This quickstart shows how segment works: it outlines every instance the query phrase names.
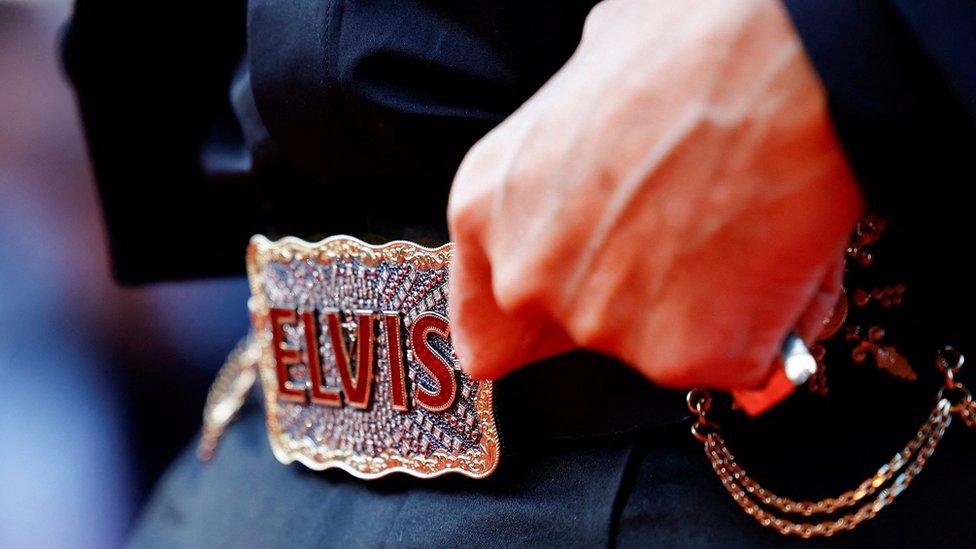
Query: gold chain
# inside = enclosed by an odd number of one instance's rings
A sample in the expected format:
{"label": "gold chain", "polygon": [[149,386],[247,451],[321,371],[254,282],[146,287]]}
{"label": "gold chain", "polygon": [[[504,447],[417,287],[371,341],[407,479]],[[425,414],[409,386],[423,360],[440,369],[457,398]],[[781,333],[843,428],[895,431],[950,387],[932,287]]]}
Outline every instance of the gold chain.
{"label": "gold chain", "polygon": [[257,366],[260,356],[260,349],[254,336],[249,333],[246,337],[240,340],[223,364],[209,390],[204,410],[201,434],[197,449],[197,456],[202,461],[209,461],[213,456],[224,432],[236,418],[240,410],[245,403],[251,388],[254,384],[257,376]]}
{"label": "gold chain", "polygon": [[[798,501],[778,495],[766,489],[748,475],[737,462],[718,430],[718,426],[706,417],[712,403],[708,391],[696,389],[688,393],[688,407],[698,417],[691,429],[693,436],[703,443],[706,455],[723,485],[743,511],[762,525],[783,534],[805,538],[829,537],[841,531],[851,530],[874,517],[897,498],[922,470],[935,450],[956,414],[970,427],[976,426],[976,404],[968,390],[953,378],[964,362],[962,355],[946,348],[937,361],[945,373],[946,385],[939,392],[938,401],[931,414],[908,444],[886,464],[857,487],[838,496],[817,501]],[[790,519],[789,515],[808,517],[836,515],[842,511],[843,515],[814,522]],[[945,359],[953,353],[954,361]]]}

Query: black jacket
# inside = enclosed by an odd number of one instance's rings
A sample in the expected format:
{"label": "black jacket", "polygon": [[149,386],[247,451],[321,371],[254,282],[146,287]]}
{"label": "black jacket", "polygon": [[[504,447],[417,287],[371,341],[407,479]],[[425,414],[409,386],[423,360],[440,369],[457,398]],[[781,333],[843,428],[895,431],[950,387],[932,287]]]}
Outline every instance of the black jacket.
{"label": "black jacket", "polygon": [[[374,239],[446,239],[445,206],[453,173],[468,147],[523,102],[562,65],[575,48],[592,2],[455,2],[450,0],[251,2],[212,0],[185,5],[79,0],[63,40],[65,64],[77,91],[108,228],[115,274],[122,283],[243,273],[243,248],[252,233],[314,237],[344,232]],[[789,0],[785,3],[829,94],[835,125],[872,207],[894,218],[888,243],[899,250],[885,259],[893,283],[907,283],[911,291],[905,329],[927,349],[973,334],[971,276],[960,265],[972,258],[969,188],[976,179],[976,3],[960,0]]]}

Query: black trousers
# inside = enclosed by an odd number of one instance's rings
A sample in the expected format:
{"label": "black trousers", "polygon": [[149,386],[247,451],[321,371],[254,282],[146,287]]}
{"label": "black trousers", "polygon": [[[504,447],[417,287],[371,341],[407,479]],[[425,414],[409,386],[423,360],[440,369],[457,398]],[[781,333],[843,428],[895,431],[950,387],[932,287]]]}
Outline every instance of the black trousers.
{"label": "black trousers", "polygon": [[[972,466],[976,451],[976,434],[956,420],[924,470],[904,493],[875,519],[826,541],[789,539],[763,527],[741,511],[721,485],[698,442],[689,435],[690,419],[681,407],[681,394],[650,388],[643,395],[620,387],[630,374],[593,358],[591,376],[571,385],[594,387],[602,370],[610,381],[599,392],[612,397],[583,410],[591,422],[573,432],[565,427],[584,421],[574,412],[553,397],[531,400],[539,406],[518,408],[516,403],[546,379],[552,396],[553,374],[581,371],[569,359],[557,359],[498,383],[499,410],[503,441],[502,464],[494,476],[480,481],[454,476],[425,481],[399,474],[374,481],[361,481],[341,471],[312,472],[299,465],[280,465],[271,454],[259,405],[247,407],[240,421],[230,428],[212,463],[199,464],[191,447],[177,460],[154,493],[131,540],[134,547],[195,547],[468,546],[485,547],[540,546],[749,546],[822,544],[860,546],[976,546],[976,477]],[[844,399],[844,386],[827,399],[798,395],[758,420],[747,420],[733,412],[721,418],[726,439],[747,471],[772,490],[800,500],[834,496],[855,486],[901,449],[925,418],[935,393],[917,386],[893,399],[882,382],[856,386],[858,398]],[[631,424],[613,415],[623,408],[628,417],[641,414],[625,408],[629,399],[641,400],[652,413]],[[576,363],[588,363],[592,357],[576,355]],[[627,388],[642,385],[633,378]]]}

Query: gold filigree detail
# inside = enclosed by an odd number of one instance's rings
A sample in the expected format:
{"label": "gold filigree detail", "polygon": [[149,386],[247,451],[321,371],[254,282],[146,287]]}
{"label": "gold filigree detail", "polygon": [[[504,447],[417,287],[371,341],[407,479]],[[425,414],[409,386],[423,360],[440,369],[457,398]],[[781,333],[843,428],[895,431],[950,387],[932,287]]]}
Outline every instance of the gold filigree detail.
{"label": "gold filigree detail", "polygon": [[200,439],[198,443],[197,456],[202,461],[209,461],[213,457],[223,435],[236,418],[245,403],[257,377],[257,365],[261,355],[261,351],[252,335],[248,334],[235,347],[223,364],[209,390],[205,405]]}
{"label": "gold filigree detail", "polygon": [[869,356],[873,358],[877,367],[894,376],[911,381],[917,380],[917,375],[905,357],[892,345],[881,343],[885,333],[884,329],[874,326],[868,330],[866,335],[862,334],[863,330],[860,326],[849,326],[845,338],[849,341],[857,342],[851,353],[852,360],[856,363],[864,363]]}
{"label": "gold filigree detail", "polygon": [[331,237],[315,242],[308,242],[295,237],[286,237],[273,242],[260,234],[251,238],[247,253],[248,270],[252,280],[252,289],[255,277],[252,268],[260,268],[270,262],[286,262],[294,260],[315,259],[324,262],[355,259],[370,267],[374,267],[385,261],[401,264],[409,263],[418,268],[424,270],[443,268],[449,265],[453,252],[453,245],[449,243],[436,248],[429,248],[407,241],[394,241],[381,245],[371,245],[353,237],[340,235]]}
{"label": "gold filigree detail", "polygon": [[[852,309],[863,310],[873,302],[885,309],[900,306],[903,302],[907,289],[903,283],[866,289],[857,288],[850,292],[843,288],[840,297],[829,317],[824,320],[824,327],[816,343],[810,349],[817,362],[817,371],[807,384],[811,392],[824,395],[828,392],[826,370],[826,347],[822,344],[844,328],[844,339],[855,344],[849,356],[854,363],[864,364],[870,357],[879,369],[893,376],[910,381],[917,380],[917,374],[907,358],[893,345],[881,342],[886,332],[881,326],[873,325],[867,329],[860,325],[848,322]],[[857,224],[852,242],[847,249],[847,269],[872,267],[876,258],[871,248],[880,240],[889,223],[886,219],[870,212]]]}

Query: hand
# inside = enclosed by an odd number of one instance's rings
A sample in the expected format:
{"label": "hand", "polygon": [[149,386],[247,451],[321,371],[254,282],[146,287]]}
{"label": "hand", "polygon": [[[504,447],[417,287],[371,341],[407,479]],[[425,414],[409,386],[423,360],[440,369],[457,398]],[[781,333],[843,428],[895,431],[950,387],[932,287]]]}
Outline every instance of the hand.
{"label": "hand", "polygon": [[779,0],[699,1],[691,5],[665,0],[605,0],[589,14],[578,51],[542,89],[470,151],[456,175],[448,212],[451,234],[457,245],[450,290],[452,337],[463,367],[476,378],[495,378],[530,361],[579,346],[618,357],[658,383],[674,387],[701,385],[724,389],[757,387],[765,381],[785,335],[796,326],[809,342],[836,298],[847,237],[862,209],[862,199],[831,128],[824,93]]}

